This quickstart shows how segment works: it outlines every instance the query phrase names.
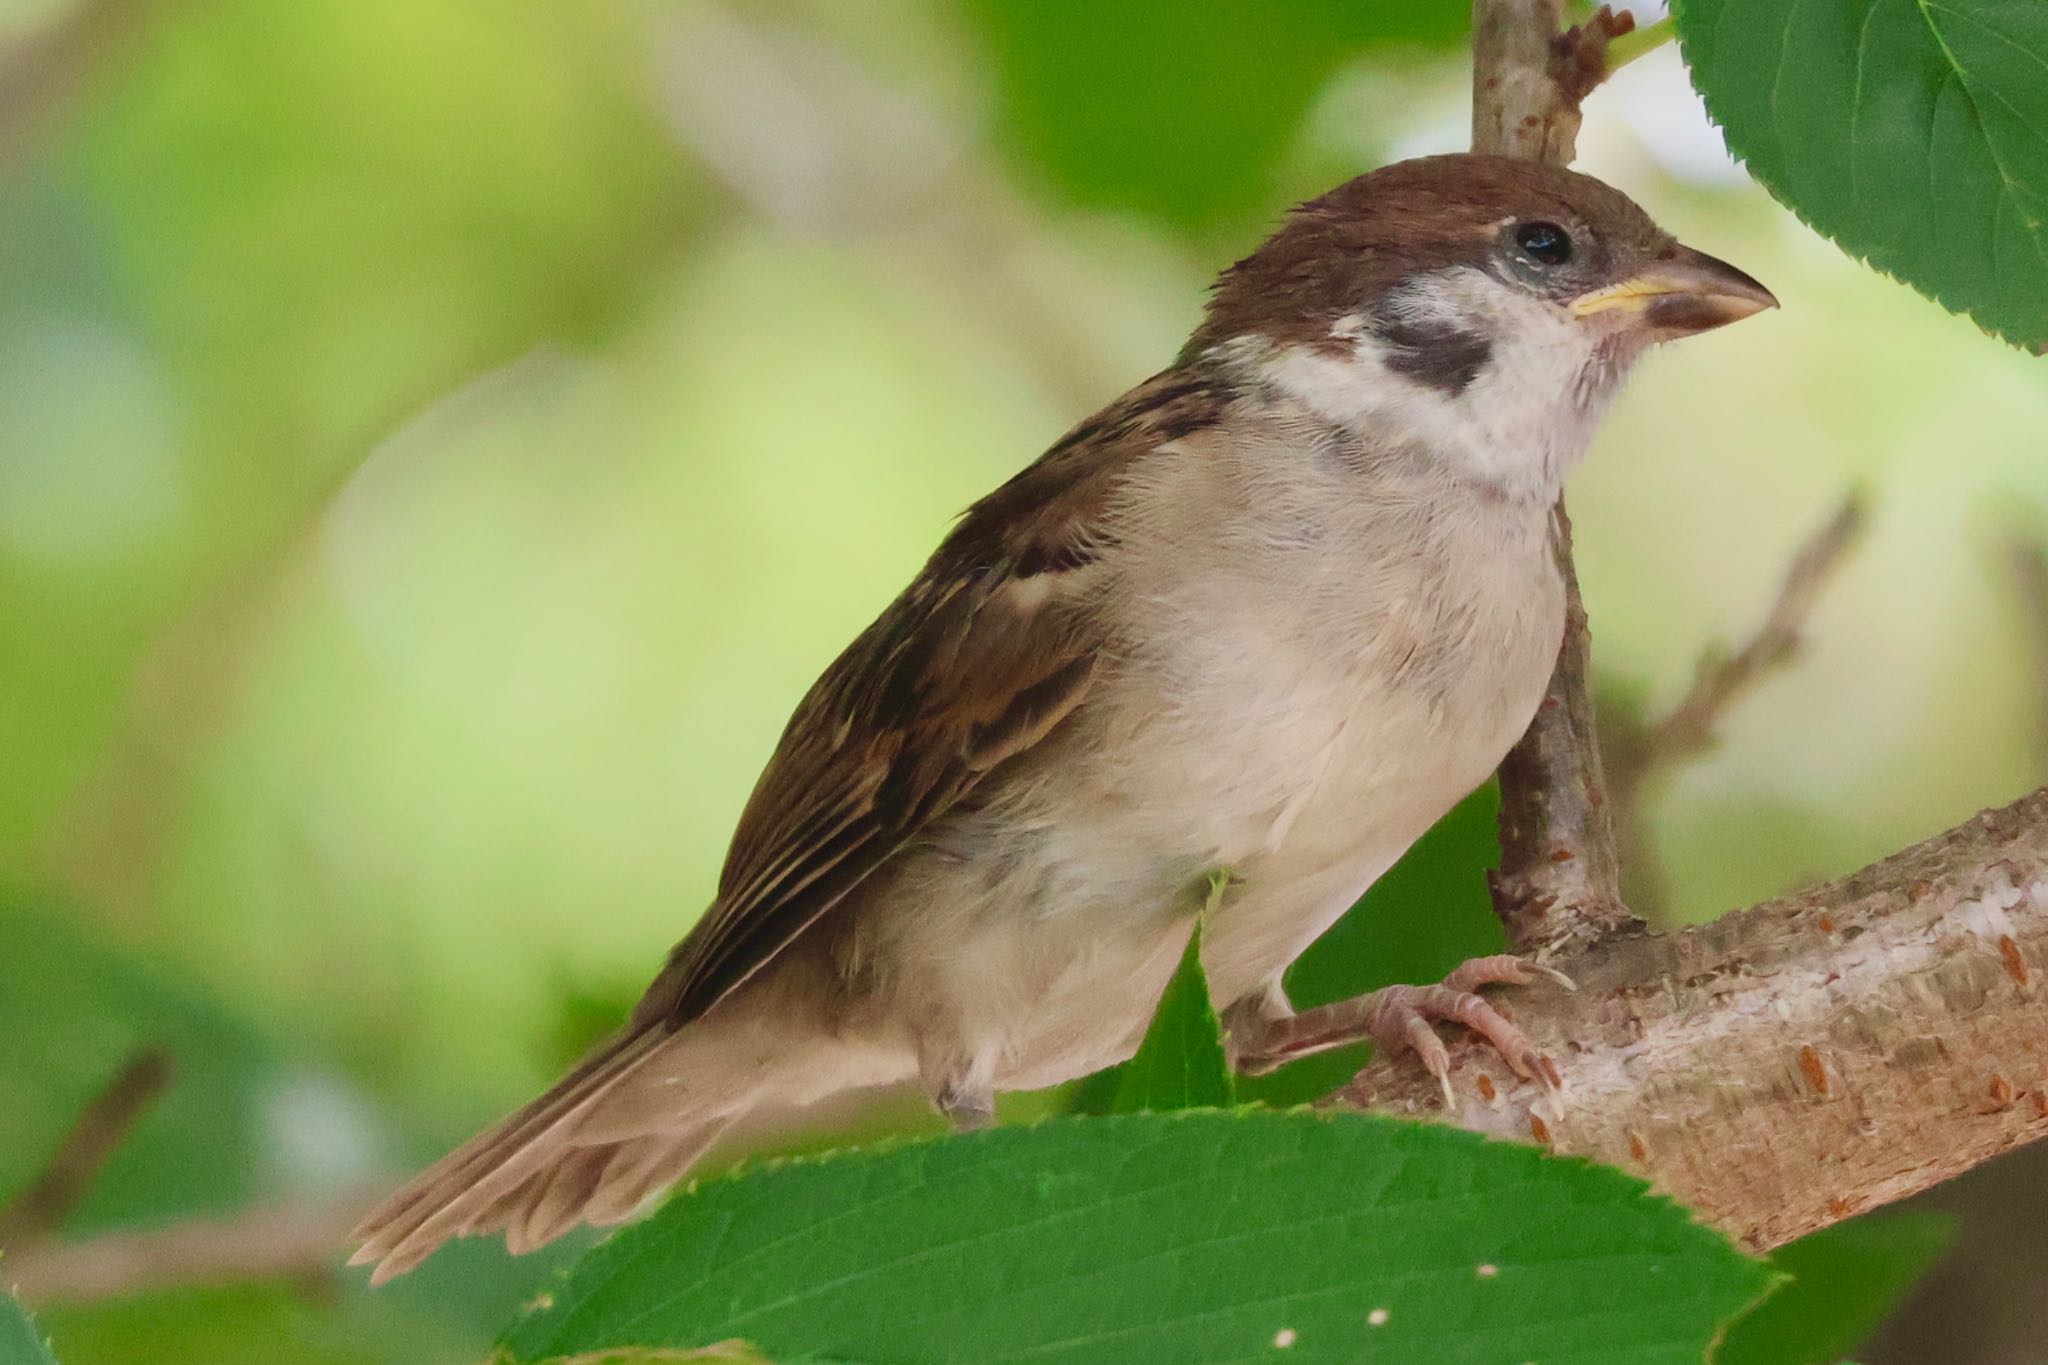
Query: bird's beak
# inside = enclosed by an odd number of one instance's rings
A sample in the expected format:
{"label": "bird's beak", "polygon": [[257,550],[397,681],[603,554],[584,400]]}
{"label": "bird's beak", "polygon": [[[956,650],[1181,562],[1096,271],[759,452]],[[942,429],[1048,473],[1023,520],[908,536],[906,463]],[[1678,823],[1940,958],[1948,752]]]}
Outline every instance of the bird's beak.
{"label": "bird's beak", "polygon": [[1605,313],[1618,313],[1623,326],[1659,340],[1695,334],[1732,322],[1778,304],[1772,293],[1752,277],[1723,261],[1683,246],[1673,246],[1643,271],[1619,283],[1588,292],[1569,302],[1571,314],[1582,319]]}

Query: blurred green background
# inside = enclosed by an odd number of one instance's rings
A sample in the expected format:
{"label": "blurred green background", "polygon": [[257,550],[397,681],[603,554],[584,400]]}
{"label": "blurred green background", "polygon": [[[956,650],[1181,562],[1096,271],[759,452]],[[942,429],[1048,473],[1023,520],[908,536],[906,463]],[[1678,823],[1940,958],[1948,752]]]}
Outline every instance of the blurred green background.
{"label": "blurred green background", "polygon": [[[619,1014],[708,897],[731,823],[791,706],[818,669],[893,595],[962,506],[1177,350],[1214,271],[1247,250],[1287,203],[1390,158],[1464,143],[1465,6],[1320,0],[1237,6],[975,0],[537,1],[0,0],[0,1056],[0,1196],[22,1184],[136,1046],[169,1045],[179,1077],[68,1225],[77,1233],[270,1202],[338,1207],[522,1099]],[[1680,236],[1766,279],[1784,310],[1651,359],[1573,489],[1582,571],[1607,693],[1625,707],[1669,703],[1706,645],[1747,629],[1798,543],[1854,485],[1872,496],[1871,528],[1812,622],[1810,649],[1735,714],[1719,747],[1656,794],[1670,916],[1696,919],[1862,863],[2043,780],[2044,621],[2012,553],[2048,531],[2048,387],[2042,368],[1815,239],[1728,163],[1668,48],[1632,66],[1590,102],[1580,166],[1624,185]],[[45,1312],[65,1361],[470,1361],[550,1268],[475,1246],[378,1297],[320,1273]],[[1947,1360],[2003,1361],[2005,1320],[2041,1337],[2048,1261],[1990,1233],[2010,1281],[1955,1271],[1869,1358],[1909,1360],[1913,1330],[1942,1331]],[[2021,1307],[1972,1312],[1972,1292]]]}

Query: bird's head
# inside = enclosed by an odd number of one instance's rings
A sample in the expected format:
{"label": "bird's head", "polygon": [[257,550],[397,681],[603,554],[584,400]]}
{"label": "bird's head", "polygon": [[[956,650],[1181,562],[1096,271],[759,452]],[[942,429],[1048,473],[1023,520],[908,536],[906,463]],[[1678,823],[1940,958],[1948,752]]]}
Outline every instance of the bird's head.
{"label": "bird's head", "polygon": [[1709,330],[1775,305],[1772,294],[1745,272],[1678,243],[1625,195],[1590,177],[1528,161],[1479,155],[1448,155],[1401,162],[1361,176],[1299,207],[1260,249],[1224,273],[1184,358],[1218,354],[1331,417],[1448,447],[1478,475],[1513,491],[1544,497],[1580,451],[1620,377],[1647,345]]}

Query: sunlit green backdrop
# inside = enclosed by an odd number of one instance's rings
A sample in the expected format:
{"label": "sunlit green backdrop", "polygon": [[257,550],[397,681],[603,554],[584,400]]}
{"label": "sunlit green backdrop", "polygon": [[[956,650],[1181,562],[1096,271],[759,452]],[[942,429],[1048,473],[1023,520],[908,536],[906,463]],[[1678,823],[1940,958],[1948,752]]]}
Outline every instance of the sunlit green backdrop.
{"label": "sunlit green backdrop", "polygon": [[[401,1169],[521,1098],[618,1013],[705,902],[738,807],[796,696],[905,579],[957,510],[1091,409],[1170,359],[1214,270],[1246,251],[1286,203],[1390,157],[1462,143],[1464,6],[1313,0],[1273,7],[912,0],[556,4],[533,0],[0,0],[0,48],[19,56],[0,108],[0,765],[0,1194],[34,1171],[80,1105],[139,1040],[177,1044],[182,1078],[80,1214],[79,1228],[352,1188]],[[2011,575],[2012,543],[2048,531],[2048,384],[2041,367],[1816,240],[1719,158],[1669,49],[1591,101],[1582,164],[1625,185],[1680,235],[1765,279],[1785,308],[1649,362],[1572,492],[1598,658],[1613,695],[1668,702],[1705,646],[1755,618],[1794,545],[1856,484],[1874,499],[1871,532],[1814,619],[1809,652],[1755,697],[1657,805],[1676,914],[1696,918],[1853,866],[2034,784],[2042,771],[2040,627]],[[544,1271],[478,1248],[377,1299],[276,1284],[49,1315],[64,1360],[431,1361],[472,1359]]]}

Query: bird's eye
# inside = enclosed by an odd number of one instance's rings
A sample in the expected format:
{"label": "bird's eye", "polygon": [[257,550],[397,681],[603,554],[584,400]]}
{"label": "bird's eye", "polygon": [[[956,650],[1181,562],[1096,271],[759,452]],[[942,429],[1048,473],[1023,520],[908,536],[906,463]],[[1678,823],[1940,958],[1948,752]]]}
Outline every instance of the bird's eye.
{"label": "bird's eye", "polygon": [[1531,260],[1546,267],[1562,265],[1571,258],[1573,250],[1571,238],[1563,228],[1551,222],[1533,221],[1518,225],[1514,233],[1514,240],[1519,250]]}

